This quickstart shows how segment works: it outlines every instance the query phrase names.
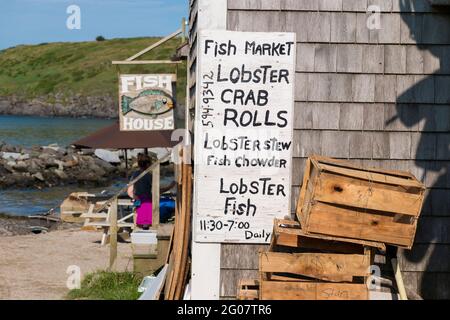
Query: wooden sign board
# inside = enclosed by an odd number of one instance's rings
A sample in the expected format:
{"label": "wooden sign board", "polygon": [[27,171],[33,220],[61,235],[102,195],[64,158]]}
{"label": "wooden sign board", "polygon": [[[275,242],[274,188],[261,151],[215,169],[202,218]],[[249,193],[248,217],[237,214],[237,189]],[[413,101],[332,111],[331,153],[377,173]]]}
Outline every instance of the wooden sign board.
{"label": "wooden sign board", "polygon": [[224,243],[269,243],[273,227],[273,219],[290,215],[293,119],[296,43],[295,33],[264,33],[205,30],[199,33],[195,139],[194,239],[199,242]]}
{"label": "wooden sign board", "polygon": [[176,75],[172,74],[123,74],[119,76],[119,112],[120,130],[125,131],[140,131],[163,130],[169,130],[174,129],[174,113],[175,101],[173,97],[175,90]]}

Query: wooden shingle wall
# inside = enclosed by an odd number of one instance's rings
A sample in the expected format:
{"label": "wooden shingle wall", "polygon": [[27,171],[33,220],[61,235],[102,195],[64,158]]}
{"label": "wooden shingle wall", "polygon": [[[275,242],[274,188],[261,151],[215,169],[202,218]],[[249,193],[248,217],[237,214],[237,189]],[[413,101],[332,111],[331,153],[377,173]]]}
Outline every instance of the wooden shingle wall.
{"label": "wooden shingle wall", "polygon": [[[433,8],[427,0],[410,1],[414,6],[402,6],[399,0],[228,0],[228,29],[238,31],[264,31],[297,32],[297,50],[293,185],[293,209],[297,199],[305,158],[314,153],[352,160],[362,165],[411,171],[429,188],[413,251],[402,253],[401,265],[407,285],[416,290],[425,298],[450,298],[450,190],[450,12],[444,8]],[[252,274],[256,262],[247,259],[234,262],[222,262],[222,277],[234,277],[238,273],[230,271],[241,268],[241,273]],[[368,5],[378,5],[381,10],[381,30],[367,29]],[[234,245],[226,245],[221,250],[236,250]],[[258,248],[249,249],[248,258]],[[227,288],[225,296],[235,289]],[[236,252],[233,256],[243,256]]]}

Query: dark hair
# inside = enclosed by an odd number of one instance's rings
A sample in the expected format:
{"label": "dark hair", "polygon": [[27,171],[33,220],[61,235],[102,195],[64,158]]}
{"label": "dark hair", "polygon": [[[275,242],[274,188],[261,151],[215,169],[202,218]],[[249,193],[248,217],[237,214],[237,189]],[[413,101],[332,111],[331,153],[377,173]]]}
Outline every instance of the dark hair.
{"label": "dark hair", "polygon": [[137,160],[139,168],[143,170],[145,170],[149,167],[151,163],[151,159],[148,155],[142,154],[138,154]]}

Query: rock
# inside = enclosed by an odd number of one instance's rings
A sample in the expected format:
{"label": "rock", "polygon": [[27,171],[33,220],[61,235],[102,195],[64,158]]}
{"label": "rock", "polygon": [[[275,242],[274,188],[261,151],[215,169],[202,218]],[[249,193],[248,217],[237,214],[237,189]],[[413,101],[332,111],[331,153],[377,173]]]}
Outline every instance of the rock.
{"label": "rock", "polygon": [[8,166],[12,167],[16,165],[16,162],[14,161],[9,161],[5,164]]}
{"label": "rock", "polygon": [[[0,152],[0,188],[11,188],[41,187],[45,186],[50,187],[68,184],[74,184],[103,185],[111,181],[112,178],[117,178],[120,171],[120,162],[119,153],[106,150],[98,150],[94,156],[94,150],[87,149],[80,153],[71,147],[66,149],[55,145],[46,146],[42,148],[37,146],[29,147],[16,147],[3,144],[0,143],[1,150],[5,148],[9,151]],[[109,161],[115,163],[119,161],[119,165],[112,165]]]}
{"label": "rock", "polygon": [[9,162],[3,165],[4,170],[5,169],[10,173],[14,173],[15,171],[12,166],[13,165],[9,165],[12,164],[10,163],[15,164],[15,162]]}
{"label": "rock", "polygon": [[54,159],[49,159],[49,160],[45,162],[45,168],[48,169],[55,168],[59,168],[59,166],[55,161]]}
{"label": "rock", "polygon": [[45,166],[45,164],[43,160],[38,158],[35,158],[30,160],[31,164],[32,165],[40,168],[44,168]]}
{"label": "rock", "polygon": [[76,166],[77,164],[78,166],[78,161],[74,160],[68,160],[70,161],[65,161],[63,164],[64,167],[67,168],[71,168]]}
{"label": "rock", "polygon": [[82,149],[79,153],[82,155],[94,155],[94,150],[92,149]]}
{"label": "rock", "polygon": [[64,171],[64,162],[59,160],[54,160],[54,163],[58,165],[58,169],[62,171],[63,169]]}
{"label": "rock", "polygon": [[38,172],[34,174],[31,176],[38,180],[44,182],[42,181],[46,181],[45,180],[41,172]]}
{"label": "rock", "polygon": [[106,175],[106,171],[102,168],[99,166],[95,164],[93,164],[90,168],[90,169],[96,176],[101,177]]}
{"label": "rock", "polygon": [[31,151],[30,154],[30,158],[37,158],[41,155],[41,151]]}
{"label": "rock", "polygon": [[1,157],[6,160],[11,159],[15,160],[20,159],[18,158],[22,155],[20,153],[14,152],[2,152]]}
{"label": "rock", "polygon": [[12,166],[13,169],[19,172],[27,172],[28,170],[28,165],[23,161],[18,161],[18,162],[13,165],[15,166]]}
{"label": "rock", "polygon": [[31,159],[29,162],[28,172],[31,172],[29,173],[34,174],[40,171],[43,167],[39,161],[38,159]]}
{"label": "rock", "polygon": [[57,153],[59,152],[55,150],[55,149],[47,147],[43,147],[42,154],[55,155],[59,154]]}
{"label": "rock", "polygon": [[46,153],[41,153],[38,157],[38,158],[43,160],[46,161],[47,161],[53,157],[50,154]]}
{"label": "rock", "polygon": [[106,162],[100,159],[94,159],[94,163],[99,166],[106,170],[107,172],[111,172],[115,170],[115,167],[108,162]]}
{"label": "rock", "polygon": [[96,149],[94,153],[98,158],[103,160],[109,163],[119,163],[121,162],[119,156],[119,151],[115,151],[115,152],[103,149]]}
{"label": "rock", "polygon": [[50,145],[42,147],[44,151],[45,150],[52,150],[58,153],[65,153],[65,149],[61,147],[60,147],[56,144],[50,144]]}
{"label": "rock", "polygon": [[19,156],[18,159],[19,160],[26,160],[30,159],[30,154],[23,154]]}
{"label": "rock", "polygon": [[1,151],[3,152],[10,153],[16,153],[18,151],[16,147],[8,144],[3,144],[5,145],[2,145]]}
{"label": "rock", "polygon": [[55,170],[54,171],[54,172],[60,179],[65,180],[69,177],[67,175],[63,170],[57,169]]}

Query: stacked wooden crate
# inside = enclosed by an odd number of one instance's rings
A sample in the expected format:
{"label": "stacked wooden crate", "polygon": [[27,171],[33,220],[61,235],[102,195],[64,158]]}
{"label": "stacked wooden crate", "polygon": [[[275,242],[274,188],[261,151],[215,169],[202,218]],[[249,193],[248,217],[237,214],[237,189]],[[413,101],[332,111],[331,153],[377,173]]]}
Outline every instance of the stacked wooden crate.
{"label": "stacked wooden crate", "polygon": [[419,217],[423,203],[425,188],[414,176],[406,172],[361,168],[347,162],[318,156],[308,158],[297,208],[297,215],[299,222],[283,220],[275,220],[270,250],[259,254],[259,299],[266,300],[274,299],[341,300],[364,300],[370,298],[367,282],[374,259],[375,249],[385,250],[386,244],[410,249],[412,247]]}
{"label": "stacked wooden crate", "polygon": [[260,253],[259,260],[260,277],[259,282],[259,298],[263,300],[282,299],[293,300],[297,299],[302,300],[348,300],[363,300],[368,299],[368,290],[365,281],[370,274],[370,267],[373,262],[373,247],[384,249],[384,244],[367,241],[353,240],[349,242],[345,239],[318,235],[308,235],[300,228],[300,224],[294,221],[282,220],[275,220],[271,245],[269,251]]}
{"label": "stacked wooden crate", "polygon": [[304,178],[296,212],[303,231],[309,234],[321,234],[352,239],[360,239],[380,242],[404,248],[411,249],[413,244],[419,216],[423,205],[425,189],[424,185],[409,172],[361,168],[345,161],[316,156],[308,159],[304,174]]}

